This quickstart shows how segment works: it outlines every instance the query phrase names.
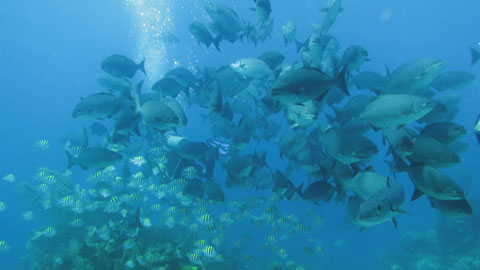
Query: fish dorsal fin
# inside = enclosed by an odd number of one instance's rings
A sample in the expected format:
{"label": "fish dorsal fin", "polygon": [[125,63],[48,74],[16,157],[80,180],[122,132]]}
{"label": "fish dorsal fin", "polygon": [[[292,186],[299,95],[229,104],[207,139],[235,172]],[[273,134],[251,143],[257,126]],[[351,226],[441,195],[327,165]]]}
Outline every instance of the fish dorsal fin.
{"label": "fish dorsal fin", "polygon": [[392,220],[393,226],[394,224],[395,229],[398,229],[398,224],[395,217],[393,217]]}
{"label": "fish dorsal fin", "polygon": [[411,198],[410,201],[414,201],[424,195],[424,193],[415,186],[415,188]]}

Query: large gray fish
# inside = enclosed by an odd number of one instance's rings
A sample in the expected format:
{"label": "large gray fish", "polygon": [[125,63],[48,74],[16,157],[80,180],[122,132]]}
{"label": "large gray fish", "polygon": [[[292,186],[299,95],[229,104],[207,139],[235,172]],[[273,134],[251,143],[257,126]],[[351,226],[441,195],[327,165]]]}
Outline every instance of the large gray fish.
{"label": "large gray fish", "polygon": [[397,182],[397,181],[389,179],[386,188],[382,189],[360,204],[356,217],[356,221],[362,228],[366,228],[392,220],[396,228],[397,224],[395,217],[397,213],[405,213],[400,207],[403,205],[405,197],[405,191],[402,185]]}
{"label": "large gray fish", "polygon": [[382,88],[383,89],[384,89],[388,82],[388,78],[386,78],[380,74],[379,74],[375,72],[367,71],[363,71],[359,73],[358,73],[356,77],[355,76],[354,81],[358,89],[369,89],[375,92],[380,92]]}
{"label": "large gray fish", "polygon": [[339,13],[343,11],[343,9],[341,6],[341,0],[328,0],[325,6],[321,11],[325,13],[323,18],[324,18],[321,25],[321,34],[323,34],[327,33],[335,21]]}
{"label": "large gray fish", "polygon": [[414,139],[417,135],[415,132],[405,127],[401,128],[391,127],[390,128],[384,129],[383,132],[384,139],[388,140],[389,145],[389,149],[387,154],[393,154],[398,155],[404,157],[411,155],[413,153],[414,143]]}
{"label": "large gray fish", "polygon": [[96,147],[92,147],[86,149],[76,157],[72,156],[70,152],[66,151],[67,156],[68,160],[68,168],[71,168],[74,164],[78,164],[82,169],[103,169],[118,162],[118,161],[122,160],[122,156],[116,152],[104,148]]}
{"label": "large gray fish", "polygon": [[258,57],[259,59],[263,61],[273,70],[278,66],[284,61],[285,57],[282,53],[275,51],[267,51]]}
{"label": "large gray fish", "polygon": [[133,131],[139,136],[141,135],[138,126],[140,122],[140,116],[141,115],[137,114],[135,106],[129,105],[124,107],[115,115],[114,120],[115,118],[114,133],[125,135],[129,134]]}
{"label": "large gray fish", "polygon": [[258,156],[256,155],[235,156],[230,159],[226,166],[227,171],[228,175],[234,179],[243,179],[250,176],[255,166],[266,166],[265,155]]}
{"label": "large gray fish", "polygon": [[472,47],[470,48],[471,52],[471,65],[473,66],[476,62],[480,60],[480,52],[476,50]]}
{"label": "large gray fish", "polygon": [[353,191],[357,195],[364,200],[371,198],[374,194],[387,187],[389,181],[387,177],[372,171],[361,171],[356,174],[353,178],[348,179],[344,179],[342,182],[344,189]]}
{"label": "large gray fish", "polygon": [[241,34],[245,29],[245,25],[236,12],[230,8],[222,4],[209,1],[205,3],[205,10],[209,15],[213,22],[209,25],[213,32],[222,38],[226,39],[231,42],[235,42],[239,38],[241,38]]}
{"label": "large gray fish", "polygon": [[102,62],[101,67],[104,71],[115,77],[119,77],[119,78],[123,77],[132,78],[135,74],[137,70],[141,70],[146,76],[146,74],[144,66],[145,58],[141,63],[137,64],[132,60],[127,57],[117,54],[115,54],[108,57]]}
{"label": "large gray fish", "polygon": [[155,130],[164,131],[168,129],[186,125],[186,118],[184,114],[183,110],[176,100],[171,100],[164,102],[157,100],[150,100],[141,105],[142,106],[137,105],[137,111],[141,114],[143,123],[151,128]]}
{"label": "large gray fish", "polygon": [[224,202],[226,199],[225,195],[222,189],[218,183],[214,181],[214,180],[210,179],[205,181],[204,186],[204,191],[208,201],[215,202]]}
{"label": "large gray fish", "polygon": [[268,78],[272,73],[271,68],[263,61],[257,58],[243,58],[233,62],[230,67],[241,75],[247,78],[252,79],[256,79],[260,80]]}
{"label": "large gray fish", "polygon": [[214,75],[215,80],[218,84],[223,95],[227,97],[231,97],[236,95],[242,91],[250,84],[250,80],[249,80],[243,76],[232,67],[230,65],[219,68]]}
{"label": "large gray fish", "polygon": [[449,71],[443,73],[439,75],[432,81],[431,86],[439,91],[443,91],[451,89],[460,89],[472,83],[475,79],[475,75],[467,72],[461,71]]}
{"label": "large gray fish", "polygon": [[456,153],[440,142],[432,138],[420,136],[420,137],[415,138],[413,150],[412,154],[407,157],[413,164],[421,164],[430,166],[435,167],[447,167],[459,163],[460,159]]}
{"label": "large gray fish", "polygon": [[272,192],[273,192],[283,199],[290,200],[295,194],[298,191],[292,183],[292,182],[285,177],[284,174],[279,171],[276,171],[273,177],[273,185]]}
{"label": "large gray fish", "polygon": [[182,193],[185,196],[191,199],[200,199],[203,197],[204,191],[203,186],[203,182],[199,179],[190,179],[189,181],[188,179],[186,186],[183,188]]}
{"label": "large gray fish", "polygon": [[445,215],[450,218],[462,218],[470,216],[474,213],[470,204],[466,199],[454,200],[440,200],[432,198],[428,198],[432,207],[438,210]]}
{"label": "large gray fish", "polygon": [[421,118],[434,109],[439,104],[433,100],[419,96],[409,95],[383,95],[378,97],[368,104],[364,111],[360,116],[360,118],[365,120],[373,126],[377,128],[398,127],[415,121]]}
{"label": "large gray fish", "polygon": [[94,94],[82,99],[75,107],[72,114],[74,118],[85,120],[95,120],[100,119],[109,118],[115,115],[118,111],[122,103],[123,97],[119,96],[115,96],[111,94],[107,93],[97,93],[99,94]]}
{"label": "large gray fish", "polygon": [[286,45],[290,42],[294,41],[296,36],[296,31],[297,29],[295,24],[291,21],[287,21],[282,27],[282,31],[284,39],[285,45]]}
{"label": "large gray fish", "polygon": [[337,108],[332,106],[332,108],[335,113],[335,118],[331,119],[339,123],[343,124],[351,120],[357,118],[364,111],[366,106],[375,98],[375,96],[367,95],[356,95],[349,99],[342,109]]}
{"label": "large gray fish", "polygon": [[162,96],[169,96],[174,98],[182,91],[187,90],[175,80],[171,78],[166,77],[159,80],[152,85],[152,91],[154,91],[158,92],[162,94]]}
{"label": "large gray fish", "polygon": [[195,76],[188,69],[181,67],[173,69],[172,69],[168,71],[165,75],[165,78],[170,78],[175,80],[176,81],[185,88],[185,92],[188,96],[188,88],[192,86],[195,80]]}
{"label": "large gray fish", "polygon": [[408,169],[408,174],[415,186],[415,190],[412,196],[411,201],[416,200],[424,194],[435,199],[442,200],[459,200],[464,198],[464,193],[458,185],[448,176],[437,169],[427,166],[415,166]]}
{"label": "large gray fish", "polygon": [[261,24],[263,24],[268,21],[272,10],[270,0],[254,0],[255,6],[256,7],[252,10],[256,11],[257,16],[258,18],[258,22]]}
{"label": "large gray fish", "polygon": [[194,22],[189,25],[189,30],[196,40],[197,40],[198,44],[202,43],[206,45],[208,49],[212,43],[218,51],[220,51],[219,44],[219,40],[213,37],[209,30],[208,29],[205,25],[199,22]]}
{"label": "large gray fish", "polygon": [[417,94],[418,91],[421,91],[428,87],[434,78],[441,72],[445,65],[446,64],[442,61],[432,59],[421,58],[402,65],[392,72],[388,77],[389,80],[386,86],[382,89],[382,93],[387,94]]}
{"label": "large gray fish", "polygon": [[302,190],[303,184],[297,189],[299,194],[302,199],[313,203],[318,203],[319,201],[330,202],[336,190],[334,186],[330,184],[326,181],[316,181],[308,186],[303,192]]}
{"label": "large gray fish", "polygon": [[273,30],[274,23],[273,18],[270,18],[264,23],[259,26],[257,35],[256,36],[256,41],[265,41],[267,37],[268,38],[271,37]]}
{"label": "large gray fish", "polygon": [[123,94],[128,93],[132,89],[132,85],[130,81],[126,80],[128,79],[113,77],[108,75],[102,77],[97,80],[98,85],[99,84],[111,93],[114,92],[119,92]]}
{"label": "large gray fish", "polygon": [[379,152],[375,144],[365,136],[358,134],[353,134],[347,130],[339,129],[335,128],[328,131],[322,136],[321,140],[328,154],[340,162],[347,164],[360,162],[364,162],[369,160]]}
{"label": "large gray fish", "polygon": [[335,77],[331,77],[319,69],[311,68],[299,68],[288,72],[282,76],[281,76],[273,83],[271,94],[274,99],[289,104],[300,104],[306,101],[313,100],[321,100],[333,86],[339,87],[345,94],[349,95],[345,79],[345,68]]}
{"label": "large gray fish", "polygon": [[281,157],[283,155],[289,156],[301,150],[307,144],[308,140],[306,134],[302,131],[298,131],[296,132],[292,130],[289,130],[284,134],[280,137],[277,143],[279,147],[281,153]]}
{"label": "large gray fish", "polygon": [[421,131],[420,135],[433,138],[442,143],[446,145],[450,145],[462,138],[467,132],[466,128],[462,125],[458,123],[452,122],[437,122],[427,126]]}
{"label": "large gray fish", "polygon": [[308,101],[300,105],[292,104],[287,106],[286,112],[286,116],[287,120],[292,128],[307,127],[312,125],[316,122],[318,114],[318,109],[317,104],[313,101]]}
{"label": "large gray fish", "polygon": [[348,72],[350,72],[354,70],[359,71],[362,64],[365,62],[370,60],[368,57],[368,52],[363,48],[357,45],[350,45],[345,51],[342,58],[342,65],[346,68]]}

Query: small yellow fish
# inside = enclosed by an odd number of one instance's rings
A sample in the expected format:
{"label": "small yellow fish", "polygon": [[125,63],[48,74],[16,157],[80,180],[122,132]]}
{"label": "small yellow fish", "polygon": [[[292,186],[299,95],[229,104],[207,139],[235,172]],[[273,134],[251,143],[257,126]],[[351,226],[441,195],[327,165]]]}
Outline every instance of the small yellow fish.
{"label": "small yellow fish", "polygon": [[10,248],[10,247],[6,242],[5,240],[1,240],[0,243],[0,252],[7,252]]}
{"label": "small yellow fish", "polygon": [[15,181],[16,178],[15,178],[14,174],[10,174],[6,175],[3,179],[4,180],[7,182],[11,183]]}
{"label": "small yellow fish", "polygon": [[34,219],[34,215],[32,211],[29,211],[22,213],[22,216],[25,220],[30,221]]}
{"label": "small yellow fish", "polygon": [[43,140],[40,140],[35,143],[37,147],[41,149],[42,150],[47,150],[50,146],[49,142],[47,140],[41,139]]}
{"label": "small yellow fish", "polygon": [[6,208],[6,204],[4,202],[0,201],[0,212],[5,210]]}

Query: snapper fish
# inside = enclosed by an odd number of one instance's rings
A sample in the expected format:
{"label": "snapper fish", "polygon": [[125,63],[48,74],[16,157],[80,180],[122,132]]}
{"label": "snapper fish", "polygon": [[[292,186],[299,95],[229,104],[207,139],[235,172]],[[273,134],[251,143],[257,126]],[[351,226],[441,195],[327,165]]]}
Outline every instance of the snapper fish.
{"label": "snapper fish", "polygon": [[141,62],[137,64],[129,58],[125,56],[117,54],[115,54],[108,57],[102,62],[101,66],[102,70],[103,70],[114,77],[121,78],[123,77],[132,78],[135,74],[137,70],[141,70],[146,76],[146,73],[144,65],[145,59]]}

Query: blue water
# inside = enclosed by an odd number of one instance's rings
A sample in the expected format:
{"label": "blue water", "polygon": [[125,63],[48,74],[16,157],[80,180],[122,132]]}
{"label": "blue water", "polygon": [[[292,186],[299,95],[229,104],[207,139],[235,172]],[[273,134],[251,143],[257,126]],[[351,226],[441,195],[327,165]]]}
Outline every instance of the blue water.
{"label": "blue water", "polygon": [[[95,80],[103,74],[99,64],[108,55],[119,52],[139,62],[145,55],[150,84],[170,69],[180,66],[191,68],[209,66],[217,68],[243,57],[251,56],[255,57],[268,50],[276,50],[285,54],[287,64],[300,59],[292,43],[285,47],[280,27],[289,19],[297,25],[297,38],[302,41],[311,34],[310,22],[321,22],[320,9],[326,1],[301,0],[297,1],[272,1],[272,16],[275,22],[272,37],[256,47],[250,44],[221,42],[221,52],[197,44],[188,31],[188,24],[194,19],[206,22],[208,18],[203,10],[203,1],[144,0],[118,1],[62,1],[58,0],[42,1],[0,1],[0,57],[1,61],[0,84],[0,176],[14,173],[18,181],[31,181],[38,168],[44,166],[62,171],[66,168],[66,158],[59,138],[81,126],[81,121],[72,119],[72,109],[82,96],[101,91]],[[468,175],[474,180],[467,193],[474,206],[474,216],[467,219],[474,220],[480,211],[473,202],[478,198],[480,185],[475,181],[480,177],[480,149],[473,132],[473,124],[479,113],[480,64],[470,67],[470,47],[480,48],[480,2],[475,0],[454,1],[440,0],[411,1],[375,0],[352,1],[344,0],[342,5],[344,9],[328,33],[338,38],[342,51],[351,44],[359,44],[367,50],[371,60],[362,66],[362,70],[370,70],[383,74],[386,65],[392,69],[406,62],[422,57],[441,59],[447,63],[445,70],[463,70],[478,76],[474,83],[458,91],[462,98],[456,121],[467,127],[468,132],[464,139],[470,146],[461,157],[461,163],[447,170],[452,176],[461,177]],[[399,230],[388,223],[360,232],[345,219],[345,205],[333,203],[316,206],[304,202],[286,203],[285,209],[303,214],[308,209],[324,216],[324,227],[310,236],[287,240],[290,247],[289,258],[310,269],[387,269],[377,266],[387,254],[402,250],[401,238],[407,231],[422,232],[436,229],[437,212],[430,207],[427,200],[423,199],[413,203],[407,202],[403,208],[411,214],[398,216]],[[37,216],[34,222],[27,223],[20,214],[28,209],[11,183],[0,181],[0,201],[4,201],[8,208],[0,214],[0,240],[6,240],[12,248],[8,252],[0,252],[0,269],[15,269],[20,257],[26,255],[26,243],[32,232],[46,217]],[[148,37],[166,28],[180,39],[180,44],[155,49]],[[244,20],[256,21],[255,13],[247,10],[253,6],[253,1],[219,1],[233,7]],[[310,237],[323,246],[324,251],[322,255],[308,256],[299,250]],[[182,135],[194,137],[203,126],[193,114]],[[267,160],[272,169],[284,166],[278,157],[278,150],[271,144]],[[263,240],[256,244],[253,239],[250,253],[272,257],[271,261],[283,261],[262,249]],[[262,235],[253,228],[232,226],[239,234]],[[51,148],[43,152],[34,143],[42,139],[49,140]],[[408,198],[412,190],[411,183],[404,174],[397,179],[405,185]],[[388,173],[380,153],[374,161],[383,173]],[[158,8],[157,21],[148,11]]]}

